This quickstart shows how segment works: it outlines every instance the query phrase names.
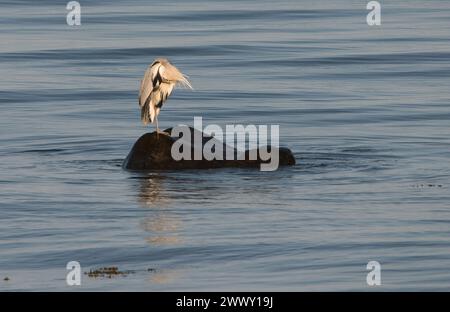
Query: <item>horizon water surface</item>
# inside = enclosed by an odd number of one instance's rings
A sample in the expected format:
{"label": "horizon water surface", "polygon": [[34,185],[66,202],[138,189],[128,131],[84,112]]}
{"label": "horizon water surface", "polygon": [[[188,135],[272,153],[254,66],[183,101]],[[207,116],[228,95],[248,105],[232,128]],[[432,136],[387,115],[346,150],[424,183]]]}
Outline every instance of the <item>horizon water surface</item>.
{"label": "horizon water surface", "polygon": [[[82,1],[81,27],[71,27],[66,24],[66,1],[18,1],[0,1],[0,290],[62,290],[189,291],[212,290],[297,291],[450,290],[450,1],[382,1],[382,26],[370,27],[366,24],[366,1],[226,1],[186,0],[162,4],[155,1]],[[148,65],[158,56],[167,57],[189,76],[195,90],[176,89],[162,110],[159,120],[162,129],[182,123],[192,124],[194,116],[202,116],[204,124],[280,124],[280,145],[293,150],[297,164],[272,172],[244,169],[169,171],[139,173],[124,171],[120,165],[139,136],[154,128],[141,126],[137,99],[140,81]],[[83,274],[81,287],[66,286],[66,263],[79,260],[84,272],[100,267],[114,266],[135,272],[121,277],[92,279]],[[366,284],[366,264],[373,259],[381,264],[382,286],[370,287]]]}

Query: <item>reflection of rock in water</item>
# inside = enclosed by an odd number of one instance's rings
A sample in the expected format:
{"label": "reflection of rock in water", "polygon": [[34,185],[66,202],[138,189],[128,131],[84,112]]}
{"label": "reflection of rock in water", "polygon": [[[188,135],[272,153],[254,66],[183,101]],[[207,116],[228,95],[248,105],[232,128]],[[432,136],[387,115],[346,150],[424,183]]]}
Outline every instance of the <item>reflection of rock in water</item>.
{"label": "reflection of rock in water", "polygon": [[152,235],[145,240],[152,245],[164,245],[177,244],[182,241],[178,235],[181,224],[181,220],[177,217],[167,212],[164,207],[168,204],[168,200],[163,193],[164,176],[159,174],[154,174],[140,180],[141,184],[139,196],[139,201],[145,208],[151,208],[149,215],[140,222],[140,227],[145,231]]}

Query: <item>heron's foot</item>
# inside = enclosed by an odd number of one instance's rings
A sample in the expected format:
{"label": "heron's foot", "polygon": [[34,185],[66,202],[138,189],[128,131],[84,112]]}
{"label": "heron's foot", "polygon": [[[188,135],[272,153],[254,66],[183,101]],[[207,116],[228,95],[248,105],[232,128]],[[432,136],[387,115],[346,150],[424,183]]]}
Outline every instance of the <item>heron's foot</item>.
{"label": "heron's foot", "polygon": [[163,130],[156,129],[157,138],[159,138],[159,135],[164,135],[169,136],[171,135],[167,132],[161,131]]}
{"label": "heron's foot", "polygon": [[169,135],[169,133],[158,129],[156,131],[157,134]]}

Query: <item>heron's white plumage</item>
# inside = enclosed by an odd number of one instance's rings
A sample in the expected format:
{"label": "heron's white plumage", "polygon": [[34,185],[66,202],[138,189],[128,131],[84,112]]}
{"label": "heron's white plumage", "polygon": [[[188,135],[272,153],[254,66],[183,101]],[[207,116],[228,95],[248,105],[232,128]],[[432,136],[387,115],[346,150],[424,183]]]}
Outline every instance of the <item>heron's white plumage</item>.
{"label": "heron's white plumage", "polygon": [[182,73],[166,59],[156,59],[148,68],[145,73],[141,83],[139,95],[139,104],[141,108],[141,119],[144,124],[153,123],[157,117],[163,104],[166,102],[176,84],[181,84],[192,89],[192,87],[186,76]]}

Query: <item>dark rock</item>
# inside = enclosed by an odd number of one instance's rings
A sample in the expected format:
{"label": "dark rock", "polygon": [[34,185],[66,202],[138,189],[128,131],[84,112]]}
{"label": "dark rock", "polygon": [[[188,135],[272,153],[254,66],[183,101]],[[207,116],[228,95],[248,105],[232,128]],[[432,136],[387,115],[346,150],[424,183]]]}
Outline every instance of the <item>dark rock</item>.
{"label": "dark rock", "polygon": [[[205,169],[231,167],[259,167],[263,163],[268,163],[271,161],[263,161],[260,156],[260,149],[256,151],[258,157],[254,160],[249,160],[251,151],[246,151],[243,155],[233,148],[234,160],[210,160],[205,159],[203,153],[200,160],[194,160],[193,156],[196,151],[195,146],[190,142],[194,142],[194,136],[197,135],[202,140],[201,151],[207,142],[217,144],[214,146],[221,146],[223,153],[223,159],[226,159],[226,153],[227,145],[222,142],[191,127],[189,127],[191,134],[191,138],[185,138],[181,135],[178,137],[172,137],[172,128],[164,130],[168,134],[147,133],[141,136],[136,142],[123,163],[123,168],[131,170],[167,170],[190,169]],[[182,160],[173,160],[171,152],[172,146],[178,139],[191,149],[192,160],[180,159]],[[295,165],[295,159],[291,151],[287,148],[279,148],[279,166]],[[239,161],[238,156],[245,158]],[[269,146],[267,151],[271,152],[271,147]]]}

